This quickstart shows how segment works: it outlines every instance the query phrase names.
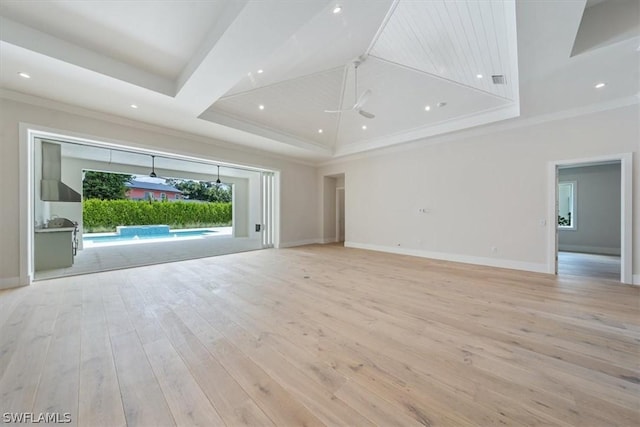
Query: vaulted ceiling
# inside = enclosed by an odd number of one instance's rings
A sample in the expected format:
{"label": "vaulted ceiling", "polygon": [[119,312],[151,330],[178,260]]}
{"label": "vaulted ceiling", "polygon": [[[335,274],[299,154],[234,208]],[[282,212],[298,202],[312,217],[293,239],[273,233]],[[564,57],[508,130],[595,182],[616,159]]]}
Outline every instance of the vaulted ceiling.
{"label": "vaulted ceiling", "polygon": [[[637,1],[617,0],[618,13],[608,1],[570,0],[552,3],[527,0],[450,1],[368,0],[311,0],[290,2],[281,0],[177,1],[26,1],[0,0],[0,80],[6,97],[16,93],[35,95],[90,109],[304,159],[321,160],[428,137],[519,116],[571,107],[601,102],[637,94],[638,26],[632,19],[603,30],[585,28],[589,20],[602,23],[630,15]],[[572,100],[556,99],[553,106],[543,104],[545,97],[554,95],[540,85],[544,83],[577,91]],[[578,89],[592,92],[593,81],[619,81],[608,91],[594,96],[578,93]],[[350,108],[366,93],[366,102],[358,107],[376,116],[370,119]],[[611,60],[628,67],[626,72],[606,65]],[[30,79],[21,78],[17,73],[29,73]],[[334,114],[325,110],[344,110]]]}
{"label": "vaulted ceiling", "polygon": [[[515,11],[513,2],[403,2],[382,1],[369,3],[374,7],[362,7],[363,3],[334,14],[332,2],[303,26],[258,69],[248,73],[201,116],[207,120],[260,133],[265,130],[280,132],[292,138],[327,147],[338,153],[360,151],[375,144],[387,145],[437,133],[437,126],[447,122],[449,130],[467,126],[470,117],[485,122],[517,115],[517,55],[515,44],[508,41],[515,39]],[[350,109],[365,90],[371,94],[362,108],[376,117],[367,118]],[[505,84],[493,84],[492,75],[503,76]],[[354,60],[359,61],[357,88]],[[327,113],[326,110],[344,110],[340,113]],[[489,114],[498,111],[503,114]]]}

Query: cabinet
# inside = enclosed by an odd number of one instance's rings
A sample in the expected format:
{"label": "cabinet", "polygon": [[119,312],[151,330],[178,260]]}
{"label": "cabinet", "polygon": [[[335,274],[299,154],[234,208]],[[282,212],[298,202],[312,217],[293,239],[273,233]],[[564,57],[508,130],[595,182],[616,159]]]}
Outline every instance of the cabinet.
{"label": "cabinet", "polygon": [[71,267],[73,264],[73,248],[72,244],[73,234],[73,228],[59,228],[55,229],[41,229],[35,230],[34,243],[34,257],[35,271]]}

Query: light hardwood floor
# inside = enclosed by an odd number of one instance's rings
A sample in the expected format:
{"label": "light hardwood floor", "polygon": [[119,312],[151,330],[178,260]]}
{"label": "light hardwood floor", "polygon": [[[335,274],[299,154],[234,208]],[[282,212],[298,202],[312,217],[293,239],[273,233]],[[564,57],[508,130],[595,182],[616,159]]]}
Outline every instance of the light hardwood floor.
{"label": "light hardwood floor", "polygon": [[40,282],[27,288],[0,292],[0,412],[70,412],[73,425],[102,426],[226,425],[295,426],[339,425],[360,426],[456,426],[487,425],[632,426],[640,424],[640,288],[599,280],[571,277],[563,278],[399,256],[327,245],[253,252]]}
{"label": "light hardwood floor", "polygon": [[558,275],[574,275],[620,281],[621,265],[621,260],[620,256],[593,254],[560,251],[558,254]]}

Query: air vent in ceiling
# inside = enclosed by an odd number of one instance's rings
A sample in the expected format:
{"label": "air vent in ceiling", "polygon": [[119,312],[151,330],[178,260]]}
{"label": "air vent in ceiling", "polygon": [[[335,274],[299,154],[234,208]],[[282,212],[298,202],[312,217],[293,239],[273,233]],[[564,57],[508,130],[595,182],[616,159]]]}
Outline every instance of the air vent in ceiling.
{"label": "air vent in ceiling", "polygon": [[502,85],[506,84],[506,80],[504,75],[492,75],[492,80],[494,84],[498,84]]}

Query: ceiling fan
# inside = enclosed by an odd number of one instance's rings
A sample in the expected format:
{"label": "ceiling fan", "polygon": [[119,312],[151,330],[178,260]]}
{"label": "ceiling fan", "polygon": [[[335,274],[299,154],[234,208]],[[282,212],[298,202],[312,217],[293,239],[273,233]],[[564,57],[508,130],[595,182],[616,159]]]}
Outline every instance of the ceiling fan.
{"label": "ceiling fan", "polygon": [[355,111],[364,117],[370,119],[374,119],[375,115],[369,112],[362,109],[364,105],[368,100],[372,92],[368,89],[358,96],[358,68],[366,58],[360,57],[353,62],[354,66],[354,74],[355,102],[353,106],[349,108],[340,110],[325,110],[326,113],[340,113],[350,111]]}

